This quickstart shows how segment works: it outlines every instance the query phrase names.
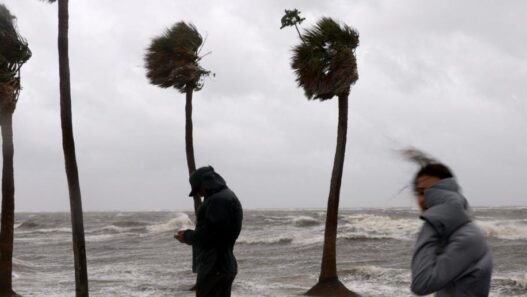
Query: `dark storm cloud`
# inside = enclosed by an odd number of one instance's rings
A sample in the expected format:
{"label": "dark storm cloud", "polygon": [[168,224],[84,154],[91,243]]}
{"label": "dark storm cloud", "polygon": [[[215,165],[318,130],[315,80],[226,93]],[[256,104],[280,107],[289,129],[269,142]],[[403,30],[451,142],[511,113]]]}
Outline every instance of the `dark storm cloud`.
{"label": "dark storm cloud", "polygon": [[[307,19],[302,27],[311,26],[320,16],[332,16],[354,27],[360,32],[361,43],[357,51],[360,79],[351,91],[347,155],[342,192],[342,206],[392,206],[411,205],[410,193],[397,194],[409,181],[415,168],[401,159],[394,151],[409,145],[419,147],[450,165],[457,174],[470,200],[476,205],[525,204],[521,186],[527,159],[522,149],[526,143],[527,117],[525,79],[527,75],[527,41],[523,40],[525,21],[521,13],[527,8],[525,2],[469,1],[291,1],[285,5],[283,1],[149,1],[79,1],[70,3],[70,52],[75,135],[85,209],[190,209],[184,145],[184,96],[173,89],[161,89],[149,84],[144,74],[143,55],[151,39],[179,20],[192,21],[206,38],[203,65],[217,75],[206,80],[204,89],[195,94],[194,133],[197,164],[212,164],[223,174],[248,207],[325,207],[336,138],[336,102],[308,102],[297,87],[289,63],[292,47],[299,41],[294,29],[279,30],[281,17],[285,8],[298,8]],[[15,115],[15,162],[17,210],[68,210],[68,204],[60,138],[56,36],[56,6],[33,0],[10,0],[4,2],[17,17],[20,31],[29,41],[34,56],[23,68],[22,78],[24,86]]]}

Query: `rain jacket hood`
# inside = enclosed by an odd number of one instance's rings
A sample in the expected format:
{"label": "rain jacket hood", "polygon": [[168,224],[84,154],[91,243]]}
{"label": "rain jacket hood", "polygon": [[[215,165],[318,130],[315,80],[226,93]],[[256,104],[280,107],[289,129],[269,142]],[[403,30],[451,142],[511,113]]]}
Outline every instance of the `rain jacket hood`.
{"label": "rain jacket hood", "polygon": [[205,166],[207,167],[202,167],[197,170],[190,176],[189,180],[192,189],[189,196],[194,196],[199,189],[202,184],[205,189],[205,197],[210,196],[217,192],[218,192],[227,187],[225,180],[217,173],[213,170],[215,169],[211,166]]}
{"label": "rain jacket hood", "polygon": [[465,197],[459,192],[460,188],[454,178],[447,178],[440,181],[428,188],[424,193],[426,204],[428,208],[420,217],[431,224],[441,237],[448,236],[458,228],[471,221],[468,212],[467,214],[468,203]]}

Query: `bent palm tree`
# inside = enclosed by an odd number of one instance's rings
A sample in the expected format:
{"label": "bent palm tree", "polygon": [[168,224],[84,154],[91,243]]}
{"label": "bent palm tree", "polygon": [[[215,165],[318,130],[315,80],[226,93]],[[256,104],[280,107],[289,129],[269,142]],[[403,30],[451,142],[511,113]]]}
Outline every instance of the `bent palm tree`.
{"label": "bent palm tree", "polygon": [[14,179],[13,158],[14,152],[13,139],[12,118],[16,105],[21,87],[20,82],[20,67],[32,56],[27,43],[18,33],[15,26],[15,18],[3,4],[0,4],[0,122],[2,137],[3,168],[2,173],[2,202],[1,219],[0,242],[0,297],[17,296],[12,289],[12,264],[14,229]]}
{"label": "bent palm tree", "polygon": [[[186,148],[186,153],[189,175],[193,173],[196,169],[193,144],[192,103],[193,92],[201,90],[203,86],[203,78],[211,73],[199,65],[200,58],[199,53],[204,40],[194,25],[183,22],[179,22],[169,29],[162,35],[153,39],[150,46],[147,50],[145,57],[145,66],[147,70],[147,76],[151,84],[165,88],[174,87],[181,93],[186,93],[186,128],[185,132]],[[196,212],[201,203],[200,197],[194,196],[194,208]]]}
{"label": "bent palm tree", "polygon": [[[68,26],[69,21],[68,0],[58,0],[58,45],[59,65],[60,91],[60,102],[61,120],[62,138],[66,172],[70,199],[70,208],[72,227],[72,234],[74,259],[76,290],[76,297],[89,297],[85,241],[82,204],[80,185],[76,157],[72,121],[70,79],[69,57],[68,42]],[[57,0],[45,0],[51,3],[56,2]]]}
{"label": "bent palm tree", "polygon": [[330,18],[322,18],[315,27],[301,35],[302,42],[293,49],[292,63],[291,65],[295,72],[298,85],[303,88],[308,99],[328,100],[336,96],[338,99],[339,113],[336,151],[333,166],[327,210],[322,261],[319,282],[305,294],[307,295],[318,296],[358,296],[349,290],[338,279],[336,267],[336,244],[339,200],[345,154],[348,113],[348,98],[352,84],[354,84],[358,78],[355,50],[359,43],[359,36],[357,32],[345,24],[342,26]]}

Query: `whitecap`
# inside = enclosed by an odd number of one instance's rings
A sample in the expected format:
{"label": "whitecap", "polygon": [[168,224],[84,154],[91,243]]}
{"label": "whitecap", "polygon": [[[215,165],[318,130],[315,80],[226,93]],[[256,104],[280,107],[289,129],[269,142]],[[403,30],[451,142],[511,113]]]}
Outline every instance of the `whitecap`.
{"label": "whitecap", "polygon": [[187,214],[183,213],[179,213],[176,217],[164,223],[153,225],[147,226],[147,230],[153,233],[158,233],[171,231],[174,232],[178,230],[187,229],[194,229],[194,223],[190,219]]}
{"label": "whitecap", "polygon": [[294,237],[282,236],[271,237],[257,236],[253,236],[247,237],[241,236],[237,241],[238,244],[289,244],[293,241]]}
{"label": "whitecap", "polygon": [[487,221],[476,221],[477,225],[481,227],[487,237],[491,237],[508,240],[527,240],[527,226],[524,221],[520,220],[489,220]]}
{"label": "whitecap", "polygon": [[322,223],[317,219],[309,216],[300,216],[296,217],[293,217],[293,222],[295,226],[302,227],[307,227],[319,225]]}
{"label": "whitecap", "polygon": [[418,219],[390,218],[392,217],[367,214],[361,214],[344,217],[344,219],[347,223],[342,226],[342,233],[344,238],[354,238],[365,239],[369,238],[376,239],[388,239],[390,238],[400,240],[413,240],[422,225],[422,221]]}

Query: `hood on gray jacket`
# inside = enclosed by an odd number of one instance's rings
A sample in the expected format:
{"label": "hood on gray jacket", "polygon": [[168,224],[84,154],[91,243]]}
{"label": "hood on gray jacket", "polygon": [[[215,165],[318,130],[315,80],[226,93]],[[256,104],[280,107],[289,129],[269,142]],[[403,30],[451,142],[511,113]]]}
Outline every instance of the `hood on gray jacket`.
{"label": "hood on gray jacket", "polygon": [[448,236],[463,225],[471,221],[471,220],[467,212],[468,207],[468,203],[465,197],[460,192],[460,188],[454,178],[447,178],[441,180],[427,189],[424,193],[426,204],[428,208],[421,216],[422,219],[430,223],[441,236]]}

